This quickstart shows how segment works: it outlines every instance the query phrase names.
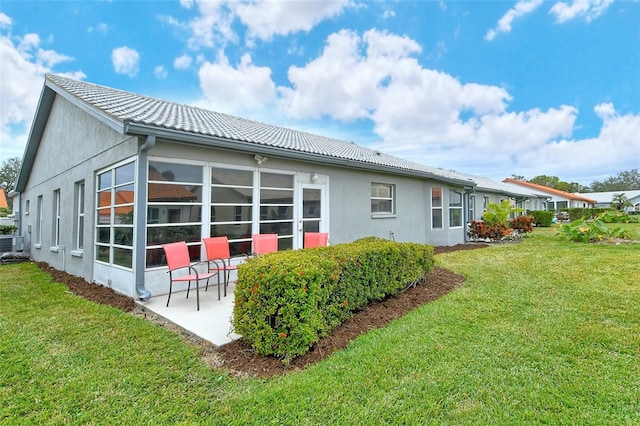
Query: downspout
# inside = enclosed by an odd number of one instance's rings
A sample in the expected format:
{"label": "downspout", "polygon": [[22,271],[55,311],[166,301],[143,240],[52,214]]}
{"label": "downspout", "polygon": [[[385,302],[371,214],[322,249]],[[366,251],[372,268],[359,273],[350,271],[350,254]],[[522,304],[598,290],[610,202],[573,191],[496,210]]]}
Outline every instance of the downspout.
{"label": "downspout", "polygon": [[146,225],[146,209],[140,207],[146,205],[147,197],[147,179],[148,159],[147,154],[148,150],[154,147],[156,142],[156,137],[152,135],[148,135],[144,143],[139,147],[137,172],[136,181],[134,222],[136,231],[135,238],[136,243],[135,246],[135,270],[136,290],[140,299],[144,301],[148,300],[151,296],[151,292],[145,288],[145,257]]}
{"label": "downspout", "polygon": [[[468,231],[469,213],[470,194],[475,193],[475,187],[465,187],[463,192],[464,196],[463,198],[464,200],[463,214],[464,232],[464,241],[465,243],[469,241]],[[475,212],[475,207],[474,210]]]}

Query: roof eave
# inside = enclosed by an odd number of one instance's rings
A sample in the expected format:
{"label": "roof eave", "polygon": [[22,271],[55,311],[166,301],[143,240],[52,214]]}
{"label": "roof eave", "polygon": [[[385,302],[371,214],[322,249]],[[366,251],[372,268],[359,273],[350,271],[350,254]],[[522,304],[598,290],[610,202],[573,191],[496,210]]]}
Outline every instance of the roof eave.
{"label": "roof eave", "polygon": [[32,170],[36,155],[56,96],[59,95],[72,104],[108,126],[124,135],[124,123],[114,118],[87,104],[78,98],[49,80],[45,78],[37,108],[27,142],[23,156],[21,168],[16,184],[15,192],[23,192],[26,188],[28,178]]}
{"label": "roof eave", "polygon": [[274,155],[279,157],[342,167],[355,168],[398,175],[427,178],[452,184],[458,186],[471,188],[476,186],[474,182],[469,180],[462,180],[450,178],[423,171],[399,168],[361,161],[346,159],[267,145],[233,139],[228,139],[207,135],[199,134],[138,123],[129,122],[125,124],[124,134],[141,136],[152,135],[159,138],[177,141],[190,144],[231,150],[255,154]]}
{"label": "roof eave", "polygon": [[48,87],[45,82],[43,86],[38,104],[22,158],[22,162],[15,188],[15,192],[22,192],[25,190],[28,178],[32,170],[33,164],[48,118],[55,96],[55,92]]}

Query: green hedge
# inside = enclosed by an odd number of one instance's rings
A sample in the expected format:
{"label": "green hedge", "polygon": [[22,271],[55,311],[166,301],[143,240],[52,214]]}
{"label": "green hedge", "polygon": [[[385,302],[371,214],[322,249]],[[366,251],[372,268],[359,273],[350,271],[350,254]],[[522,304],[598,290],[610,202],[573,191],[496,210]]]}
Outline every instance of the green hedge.
{"label": "green hedge", "polygon": [[234,331],[247,339],[260,354],[277,357],[288,363],[291,359],[304,354],[321,338],[326,336],[354,313],[373,301],[381,300],[398,292],[409,284],[418,280],[433,269],[433,247],[414,243],[399,243],[377,238],[366,238],[352,243],[318,248],[271,253],[250,259],[239,267],[236,285],[233,325]]}
{"label": "green hedge", "polygon": [[550,227],[552,223],[554,212],[552,211],[541,210],[541,211],[536,210],[531,212],[530,210],[529,215],[534,217],[535,222],[536,226],[545,227]]}
{"label": "green hedge", "polygon": [[569,213],[569,221],[572,222],[576,220],[583,219],[592,219],[601,214],[611,210],[612,209],[606,208],[570,208],[565,210]]}

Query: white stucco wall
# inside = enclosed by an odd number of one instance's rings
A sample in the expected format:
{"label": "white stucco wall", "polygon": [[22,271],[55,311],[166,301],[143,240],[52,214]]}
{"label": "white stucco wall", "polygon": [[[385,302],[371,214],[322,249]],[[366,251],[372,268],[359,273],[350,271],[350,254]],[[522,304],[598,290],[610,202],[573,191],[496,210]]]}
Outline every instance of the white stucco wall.
{"label": "white stucco wall", "polygon": [[[24,213],[22,227],[25,245],[24,250],[29,252],[34,260],[46,262],[55,268],[81,277],[90,282],[94,281],[93,259],[94,255],[93,243],[95,216],[95,171],[136,154],[138,143],[137,138],[121,135],[106,125],[94,119],[62,98],[57,96],[53,103],[50,115],[24,192],[21,198],[21,208]],[[74,195],[76,183],[83,180],[85,184],[85,219],[84,248],[81,252],[75,251],[74,230],[74,219],[76,215],[74,208]],[[61,204],[60,246],[53,248],[54,226],[54,194],[56,190],[60,190]],[[37,227],[37,196],[43,197],[42,245],[36,245],[35,234]],[[120,282],[118,291],[125,294],[132,294],[132,282]],[[29,206],[28,215],[24,208],[28,200]]]}

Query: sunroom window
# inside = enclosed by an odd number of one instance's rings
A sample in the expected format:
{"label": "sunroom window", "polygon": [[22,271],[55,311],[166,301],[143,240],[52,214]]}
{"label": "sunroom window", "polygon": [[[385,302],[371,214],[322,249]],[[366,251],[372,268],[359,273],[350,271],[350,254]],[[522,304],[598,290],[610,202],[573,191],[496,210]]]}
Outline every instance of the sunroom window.
{"label": "sunroom window", "polygon": [[96,260],[102,262],[132,269],[133,255],[133,243],[134,227],[133,222],[135,191],[134,179],[135,173],[135,163],[131,162],[108,169],[97,174],[96,243]]}
{"label": "sunroom window", "polygon": [[161,244],[179,241],[187,242],[192,261],[198,261],[200,257],[202,219],[203,170],[201,166],[155,161],[149,161],[148,173],[147,204],[146,266],[150,267],[166,265]]}

